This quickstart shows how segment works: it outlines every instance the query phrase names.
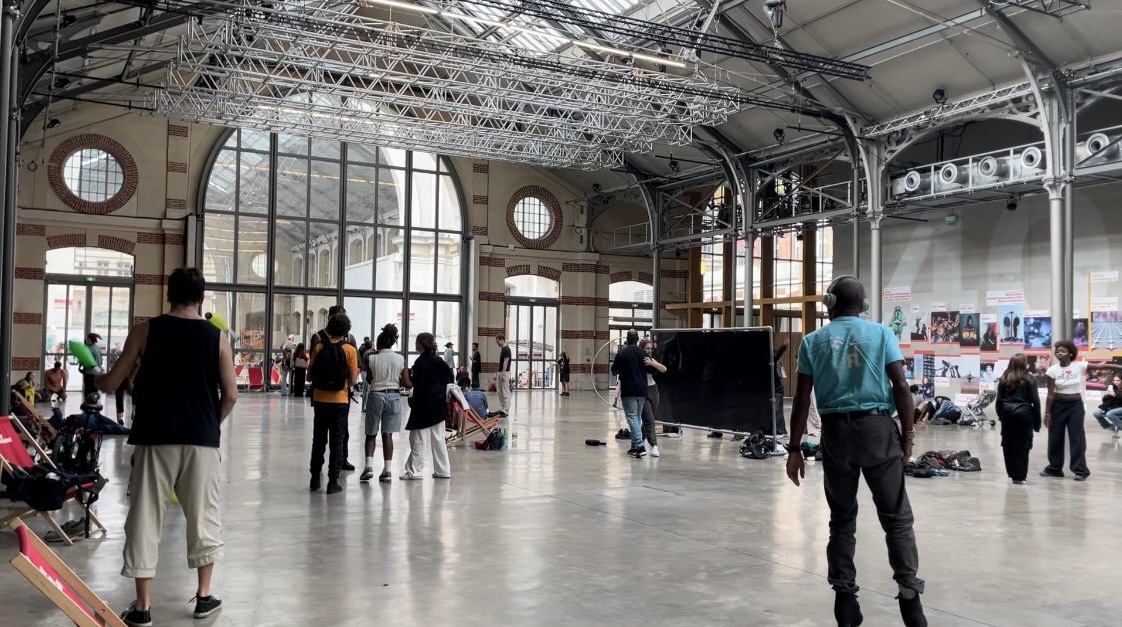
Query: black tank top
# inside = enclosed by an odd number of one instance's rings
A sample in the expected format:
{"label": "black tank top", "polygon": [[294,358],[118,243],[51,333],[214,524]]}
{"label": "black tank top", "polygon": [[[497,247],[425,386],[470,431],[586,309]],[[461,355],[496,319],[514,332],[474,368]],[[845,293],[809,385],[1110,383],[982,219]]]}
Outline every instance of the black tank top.
{"label": "black tank top", "polygon": [[135,416],[128,442],[133,445],[190,445],[218,447],[220,442],[219,411],[219,330],[206,320],[191,320],[162,314],[150,320],[147,340],[134,387]]}

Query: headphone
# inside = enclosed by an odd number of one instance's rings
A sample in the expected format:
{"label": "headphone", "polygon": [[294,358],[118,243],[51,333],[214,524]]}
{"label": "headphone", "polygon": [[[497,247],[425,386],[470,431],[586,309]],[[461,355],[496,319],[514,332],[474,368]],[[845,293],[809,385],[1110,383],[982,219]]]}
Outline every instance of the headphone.
{"label": "headphone", "polygon": [[[828,312],[832,311],[837,304],[837,297],[833,292],[838,283],[845,279],[852,279],[859,282],[858,278],[852,275],[841,275],[833,279],[833,280],[826,289],[826,293],[822,297],[821,302],[826,308]],[[867,297],[862,301],[861,313],[867,312],[870,308],[870,303]]]}

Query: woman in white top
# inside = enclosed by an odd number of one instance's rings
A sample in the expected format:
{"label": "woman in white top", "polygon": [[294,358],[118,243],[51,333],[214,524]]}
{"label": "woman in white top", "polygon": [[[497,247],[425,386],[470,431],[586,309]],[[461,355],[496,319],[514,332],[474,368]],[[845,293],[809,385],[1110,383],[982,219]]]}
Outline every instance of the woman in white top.
{"label": "woman in white top", "polygon": [[365,416],[365,467],[360,477],[360,482],[368,482],[373,476],[372,469],[378,434],[382,433],[384,468],[378,478],[383,483],[392,481],[391,465],[393,454],[393,434],[400,431],[402,426],[401,388],[410,389],[412,385],[403,357],[392,348],[399,338],[397,326],[388,323],[376,339],[376,352],[370,352],[367,357],[367,394]]}
{"label": "woman in white top", "polygon": [[1078,354],[1078,348],[1071,341],[1063,340],[1054,343],[1054,354],[1057,361],[1046,370],[1047,395],[1045,405],[1044,424],[1048,429],[1048,439],[1047,454],[1049,462],[1040,475],[1046,477],[1063,477],[1065,433],[1070,441],[1070,469],[1074,473],[1076,481],[1085,481],[1090,473],[1086,463],[1086,438],[1084,425],[1085,411],[1083,394],[1088,363],[1074,361]]}

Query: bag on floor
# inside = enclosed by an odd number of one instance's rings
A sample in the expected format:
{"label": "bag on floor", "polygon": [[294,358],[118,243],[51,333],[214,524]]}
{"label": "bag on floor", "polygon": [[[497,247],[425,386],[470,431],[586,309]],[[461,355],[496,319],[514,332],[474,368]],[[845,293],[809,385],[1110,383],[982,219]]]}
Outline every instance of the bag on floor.
{"label": "bag on floor", "polygon": [[487,438],[475,442],[476,448],[480,450],[502,450],[503,446],[503,435],[502,430],[496,428],[491,431]]}
{"label": "bag on floor", "polygon": [[974,472],[982,470],[979,458],[973,457],[958,457],[951,462],[950,469],[965,472]]}

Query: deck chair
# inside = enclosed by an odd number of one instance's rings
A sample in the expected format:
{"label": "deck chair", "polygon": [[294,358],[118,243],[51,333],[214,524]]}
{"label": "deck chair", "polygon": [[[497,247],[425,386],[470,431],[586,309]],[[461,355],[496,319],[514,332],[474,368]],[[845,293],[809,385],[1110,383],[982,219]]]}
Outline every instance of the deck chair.
{"label": "deck chair", "polygon": [[[19,545],[19,553],[10,560],[11,565],[79,627],[125,627],[123,620],[67,566],[43,541],[30,531],[22,521],[17,519],[9,523],[16,533]],[[9,602],[16,597],[12,595],[6,595]]]}
{"label": "deck chair", "polygon": [[497,417],[488,418],[479,415],[467,402],[458,385],[449,384],[447,393],[450,419],[454,427],[446,436],[446,445],[452,446],[466,440],[470,436],[476,433],[480,433],[485,437],[489,436],[492,430],[501,427],[501,418]]}
{"label": "deck chair", "polygon": [[53,443],[58,436],[58,432],[43,415],[38,412],[33,406],[29,404],[24,396],[17,394],[12,394],[14,413],[24,418],[26,424],[33,435],[37,437],[41,444]]}
{"label": "deck chair", "polygon": [[[12,473],[14,468],[29,468],[36,465],[24,442],[33,447],[40,459],[54,468],[54,463],[46,452],[17,419],[10,416],[0,416],[0,471]],[[36,515],[42,517],[65,545],[73,545],[73,541],[49,512],[38,511],[23,504],[10,513],[0,515],[0,525],[10,521]],[[99,529],[102,534],[107,534],[107,529],[92,511],[87,507],[84,511],[88,521]],[[75,500],[81,489],[92,489],[95,485],[87,484],[70,490],[66,496],[66,501]]]}
{"label": "deck chair", "polygon": [[264,370],[263,366],[257,365],[252,365],[248,367],[248,388],[250,391],[259,390],[265,390]]}

